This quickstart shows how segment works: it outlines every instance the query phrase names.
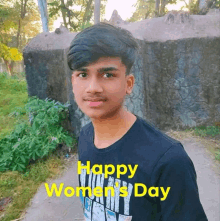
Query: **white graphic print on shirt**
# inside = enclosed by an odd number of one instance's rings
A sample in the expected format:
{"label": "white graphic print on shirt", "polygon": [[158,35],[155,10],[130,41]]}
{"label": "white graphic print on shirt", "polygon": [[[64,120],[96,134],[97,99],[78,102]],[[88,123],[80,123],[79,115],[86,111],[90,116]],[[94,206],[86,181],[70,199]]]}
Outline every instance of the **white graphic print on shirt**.
{"label": "white graphic print on shirt", "polygon": [[[91,169],[88,180],[88,187],[91,187],[92,193],[91,197],[84,197],[80,189],[80,198],[84,211],[85,220],[88,221],[130,221],[132,220],[132,216],[129,216],[129,206],[131,194],[132,194],[133,186],[132,184],[110,176],[108,178],[108,187],[113,187],[115,193],[112,197],[110,189],[106,198],[106,208],[104,208],[104,174],[94,174]],[[124,197],[124,214],[119,214],[118,220],[115,212],[119,213],[119,207],[120,191],[119,191],[121,186],[126,187],[128,193],[126,197]],[[85,187],[86,179],[86,169],[81,169],[80,179],[81,187]],[[103,195],[99,197],[93,195],[93,190],[96,187],[101,187],[103,191]]]}

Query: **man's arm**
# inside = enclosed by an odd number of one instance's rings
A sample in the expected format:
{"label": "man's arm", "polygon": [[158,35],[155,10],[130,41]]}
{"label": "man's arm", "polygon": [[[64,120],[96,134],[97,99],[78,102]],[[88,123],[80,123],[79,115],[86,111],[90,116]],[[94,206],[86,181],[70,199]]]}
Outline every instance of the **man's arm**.
{"label": "man's arm", "polygon": [[[160,200],[159,204],[161,215],[162,221],[206,221],[208,220],[206,216],[200,201],[199,196],[197,183],[196,178],[196,172],[193,164],[191,160],[185,151],[181,143],[172,146],[159,160],[153,171],[152,176],[152,182],[159,187],[163,187],[166,191],[168,186],[170,189],[166,199],[163,201]],[[163,197],[164,193],[163,195],[160,190],[161,199]]]}

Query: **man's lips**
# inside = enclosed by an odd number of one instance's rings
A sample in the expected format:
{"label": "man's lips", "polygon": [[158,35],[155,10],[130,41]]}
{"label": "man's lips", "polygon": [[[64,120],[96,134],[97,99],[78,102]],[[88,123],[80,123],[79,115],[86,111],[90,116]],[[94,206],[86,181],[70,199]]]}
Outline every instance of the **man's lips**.
{"label": "man's lips", "polygon": [[100,98],[88,98],[83,100],[87,101],[89,106],[92,107],[96,107],[102,105],[105,100],[106,99]]}
{"label": "man's lips", "polygon": [[87,97],[82,100],[86,101],[87,104],[91,107],[97,107],[102,105],[106,100],[104,97]]}
{"label": "man's lips", "polygon": [[87,99],[83,99],[86,101],[96,102],[105,101],[105,99],[101,98],[91,99],[93,98],[89,98]]}
{"label": "man's lips", "polygon": [[87,101],[89,102],[89,106],[95,107],[93,106],[99,106],[104,103],[102,102],[104,101],[95,101],[97,102]]}

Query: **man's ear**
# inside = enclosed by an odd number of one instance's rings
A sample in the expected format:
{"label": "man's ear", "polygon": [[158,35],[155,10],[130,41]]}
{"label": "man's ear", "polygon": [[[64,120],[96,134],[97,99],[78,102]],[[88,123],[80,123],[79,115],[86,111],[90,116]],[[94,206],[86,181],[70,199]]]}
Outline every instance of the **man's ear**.
{"label": "man's ear", "polygon": [[126,78],[127,87],[126,90],[126,94],[131,94],[131,92],[132,92],[135,81],[135,78],[133,74],[130,74],[126,76],[127,80]]}

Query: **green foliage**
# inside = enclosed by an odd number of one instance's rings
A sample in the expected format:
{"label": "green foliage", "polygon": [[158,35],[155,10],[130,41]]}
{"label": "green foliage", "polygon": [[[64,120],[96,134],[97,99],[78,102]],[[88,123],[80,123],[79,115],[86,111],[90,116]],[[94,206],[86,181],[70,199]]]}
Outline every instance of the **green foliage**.
{"label": "green foliage", "polygon": [[22,74],[9,76],[8,73],[4,72],[0,74],[0,139],[4,138],[7,135],[12,131],[16,123],[15,119],[10,117],[9,116],[10,113],[14,111],[15,107],[20,108],[24,113],[24,115],[21,115],[20,118],[25,119],[28,123],[28,116],[25,115],[25,109],[24,107],[28,100],[27,87],[27,83],[25,79],[24,73]]}
{"label": "green foliage", "polygon": [[17,48],[11,48],[2,43],[0,43],[0,58],[3,58],[4,60],[11,61],[21,61],[23,58],[22,53],[19,52]]}
{"label": "green foliage", "polygon": [[[0,171],[12,170],[13,171],[25,171],[30,162],[33,162],[37,160],[46,156],[54,150],[55,150],[58,144],[62,143],[71,148],[76,141],[76,139],[71,137],[68,133],[64,131],[63,127],[60,125],[61,121],[65,119],[68,109],[69,103],[61,104],[60,102],[50,101],[49,99],[41,100],[36,97],[30,97],[25,107],[25,113],[29,114],[29,125],[23,120],[19,120],[15,128],[11,133],[11,134],[0,140]],[[21,107],[16,109],[9,115],[12,117],[16,117],[23,114]]]}
{"label": "green foliage", "polygon": [[196,127],[194,130],[195,134],[200,136],[203,137],[204,137],[208,135],[213,137],[219,134],[220,134],[220,130],[219,127],[215,126],[209,126],[205,127]]}
{"label": "green foliage", "polygon": [[16,28],[17,26],[17,25],[14,19],[15,13],[14,9],[12,7],[8,7],[3,4],[5,3],[0,1],[0,13],[1,17],[0,22],[0,42],[5,43],[11,41],[7,33],[12,32],[12,30]]}
{"label": "green foliage", "polygon": [[199,5],[199,1],[197,0],[192,0],[191,3],[192,4],[182,6],[180,10],[184,9],[188,9],[189,10],[189,14],[198,14],[200,10]]}
{"label": "green foliage", "polygon": [[41,24],[40,15],[38,10],[38,6],[35,0],[22,1],[12,0],[0,0],[0,11],[1,15],[0,24],[0,42],[5,44],[5,45],[18,48],[21,51],[31,38],[37,35],[41,30]]}
{"label": "green foliage", "polygon": [[[140,21],[144,19],[151,18],[155,17],[155,0],[149,0],[145,1],[141,0],[137,0],[136,4],[134,5],[136,8],[136,9],[132,16],[132,17],[127,21],[132,22]],[[166,9],[166,7],[164,12],[161,11],[161,3],[159,6],[159,14],[158,16],[160,17],[164,15],[163,13],[165,13],[165,14],[169,11]],[[177,0],[170,0],[166,1],[166,4],[176,4],[177,2]]]}
{"label": "green foliage", "polygon": [[[77,32],[82,30],[87,27],[92,26],[94,23],[94,1],[92,0],[74,0],[76,1],[71,0],[65,1],[66,2],[59,0],[49,0],[48,3],[48,10],[49,18],[57,18],[61,16],[62,16],[64,26],[70,30],[70,31]],[[106,7],[107,0],[102,0],[100,8],[101,20],[105,19],[104,18],[105,10],[105,5]]]}
{"label": "green foliage", "polygon": [[217,151],[215,157],[216,160],[220,161],[220,151]]}
{"label": "green foliage", "polygon": [[10,60],[10,56],[11,58],[9,47],[8,48],[5,44],[1,43],[0,44],[0,58],[2,58],[6,60]]}
{"label": "green foliage", "polygon": [[[64,168],[63,166],[66,162],[62,155],[58,154],[55,152],[41,159],[36,160],[30,159],[29,165],[25,168],[24,172],[7,170],[7,171],[0,172],[0,198],[12,197],[12,201],[4,210],[0,212],[0,221],[6,221],[19,219],[22,215],[22,211],[24,211],[31,199],[36,193],[40,185],[49,178],[52,178],[60,173]],[[28,103],[27,84],[25,78],[25,73],[19,73],[19,75],[14,75],[10,76],[6,73],[0,73],[0,142],[1,144],[1,139],[6,138],[6,135],[11,135],[15,130],[15,126],[19,125],[19,121],[23,119],[23,123],[27,125],[27,129],[31,127],[31,123],[28,123],[29,118],[24,105]],[[17,147],[17,152],[14,152],[15,158],[21,156],[18,152],[20,147]],[[15,136],[15,139],[11,145],[16,145],[16,141],[20,138]],[[26,139],[31,139],[30,134],[26,133]],[[5,151],[10,151],[11,149],[10,144],[8,144],[10,149]],[[20,130],[22,129],[22,125],[20,123]],[[37,140],[40,140],[38,135]],[[2,146],[0,149],[2,152]],[[0,156],[2,162],[1,153]],[[5,150],[7,147],[4,148],[4,152]]]}

